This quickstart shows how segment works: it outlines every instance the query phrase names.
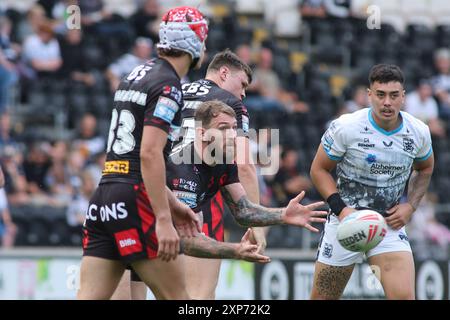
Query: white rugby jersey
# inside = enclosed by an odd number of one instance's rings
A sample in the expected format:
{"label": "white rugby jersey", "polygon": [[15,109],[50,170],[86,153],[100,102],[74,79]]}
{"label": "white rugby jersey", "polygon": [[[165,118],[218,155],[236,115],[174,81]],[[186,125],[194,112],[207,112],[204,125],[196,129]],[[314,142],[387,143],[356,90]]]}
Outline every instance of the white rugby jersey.
{"label": "white rugby jersey", "polygon": [[402,195],[414,161],[424,161],[432,155],[431,136],[428,126],[408,113],[400,112],[402,122],[400,126],[392,131],[387,131],[378,126],[372,116],[372,108],[366,108],[350,114],[346,114],[333,121],[322,137],[321,141],[325,151],[330,159],[338,162],[336,170],[338,178],[337,185],[340,196],[348,206],[356,208],[361,207],[370,208],[382,213],[397,203]]}

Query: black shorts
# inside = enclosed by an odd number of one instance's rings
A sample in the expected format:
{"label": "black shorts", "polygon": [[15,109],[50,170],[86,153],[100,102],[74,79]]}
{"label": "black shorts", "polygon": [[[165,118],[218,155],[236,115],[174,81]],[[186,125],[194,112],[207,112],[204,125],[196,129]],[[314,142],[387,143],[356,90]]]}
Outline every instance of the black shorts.
{"label": "black shorts", "polygon": [[209,201],[201,206],[200,209],[203,214],[203,226],[202,230],[205,235],[218,241],[223,242],[224,240],[224,223],[223,219],[224,213],[224,201],[221,192],[217,192],[217,194]]}
{"label": "black shorts", "polygon": [[[223,243],[224,239],[223,217],[224,211],[224,201],[221,193],[219,192],[209,201],[200,207],[203,213],[203,217],[204,221],[202,231],[205,235]],[[138,276],[131,267],[131,281],[135,281],[139,282],[142,281],[139,276]]]}
{"label": "black shorts", "polygon": [[153,259],[157,257],[158,245],[155,229],[156,220],[143,184],[111,183],[100,184],[90,202],[86,217],[86,222],[83,228],[83,256],[93,256],[113,260],[120,260],[127,264],[141,259]]}

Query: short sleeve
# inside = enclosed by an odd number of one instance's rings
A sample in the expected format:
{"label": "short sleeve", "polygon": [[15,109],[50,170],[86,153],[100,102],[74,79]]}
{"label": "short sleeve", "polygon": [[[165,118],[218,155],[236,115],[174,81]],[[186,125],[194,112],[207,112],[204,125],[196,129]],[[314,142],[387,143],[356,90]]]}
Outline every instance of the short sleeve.
{"label": "short sleeve", "polygon": [[330,159],[336,161],[340,161],[344,155],[346,151],[346,139],[345,137],[344,126],[340,118],[331,122],[329,127],[322,137],[321,142],[326,153]]}
{"label": "short sleeve", "polygon": [[243,103],[241,102],[243,101],[237,100],[232,106],[232,107],[236,114],[237,125],[238,131],[238,136],[248,136],[249,128],[249,120],[250,122],[249,115],[247,109]]}
{"label": "short sleeve", "polygon": [[168,133],[171,125],[177,113],[181,111],[183,104],[182,93],[180,83],[174,80],[161,86],[160,92],[154,100],[147,102],[144,119],[144,125],[148,125],[157,127]]}
{"label": "short sleeve", "polygon": [[226,173],[220,178],[220,186],[222,187],[231,184],[235,183],[239,183],[238,170],[237,165],[235,164],[228,164],[227,167]]}
{"label": "short sleeve", "polygon": [[425,125],[424,128],[421,139],[419,140],[420,142],[419,148],[415,158],[415,161],[424,161],[428,159],[431,156],[432,152],[432,143],[430,131],[428,126]]}

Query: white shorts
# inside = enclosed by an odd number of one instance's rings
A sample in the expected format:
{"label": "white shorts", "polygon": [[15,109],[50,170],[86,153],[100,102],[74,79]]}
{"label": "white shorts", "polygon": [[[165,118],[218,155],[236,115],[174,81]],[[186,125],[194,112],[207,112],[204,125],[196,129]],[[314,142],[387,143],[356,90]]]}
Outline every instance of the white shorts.
{"label": "white shorts", "polygon": [[337,228],[339,224],[338,218],[333,214],[329,214],[325,226],[319,246],[317,260],[318,261],[325,264],[335,266],[347,266],[363,262],[364,256],[369,257],[389,252],[396,252],[403,251],[412,252],[406,232],[404,227],[399,230],[394,230],[388,226],[388,230],[384,239],[374,248],[365,253],[361,252],[353,252],[346,249],[341,246],[337,239]]}

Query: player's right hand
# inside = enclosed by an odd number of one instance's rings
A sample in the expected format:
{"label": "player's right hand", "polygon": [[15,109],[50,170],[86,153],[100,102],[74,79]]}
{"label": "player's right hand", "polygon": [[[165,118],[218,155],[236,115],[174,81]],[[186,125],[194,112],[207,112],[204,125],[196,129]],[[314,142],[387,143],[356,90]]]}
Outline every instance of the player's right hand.
{"label": "player's right hand", "polygon": [[347,216],[351,214],[351,213],[356,211],[356,209],[349,207],[345,207],[338,216],[339,222],[340,222]]}
{"label": "player's right hand", "polygon": [[202,228],[202,222],[200,222],[200,218],[198,214],[197,214],[188,206],[180,201],[177,201],[176,205],[172,209],[172,218],[175,226],[178,232],[181,237],[193,237],[200,233]]}
{"label": "player's right hand", "polygon": [[250,242],[250,236],[253,230],[249,228],[242,238],[238,248],[238,258],[245,261],[263,263],[267,263],[271,261],[270,257],[266,256],[263,255],[258,253],[258,245],[255,245]]}
{"label": "player's right hand", "polygon": [[180,250],[180,239],[176,230],[172,223],[172,219],[157,219],[155,228],[156,234],[158,241],[158,251],[157,256],[164,261],[169,261],[176,258]]}

